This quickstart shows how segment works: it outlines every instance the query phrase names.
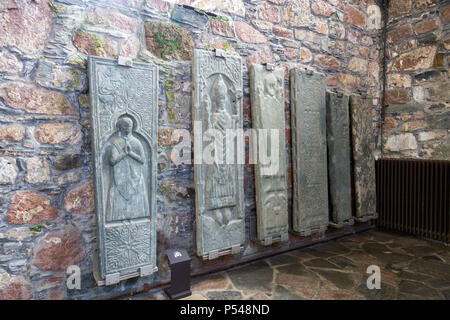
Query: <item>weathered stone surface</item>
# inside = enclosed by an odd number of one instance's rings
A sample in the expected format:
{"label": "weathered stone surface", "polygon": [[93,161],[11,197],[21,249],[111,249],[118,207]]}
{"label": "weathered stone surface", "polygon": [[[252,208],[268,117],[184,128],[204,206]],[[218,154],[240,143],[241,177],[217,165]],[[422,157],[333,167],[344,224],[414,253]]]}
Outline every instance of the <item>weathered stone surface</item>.
{"label": "weathered stone surface", "polygon": [[333,223],[340,225],[353,223],[352,216],[351,181],[350,137],[349,96],[335,93],[327,92],[327,133],[328,155],[328,176],[330,196],[331,214]]}
{"label": "weathered stone surface", "polygon": [[241,16],[245,16],[245,12],[246,12],[243,0],[226,0],[222,1],[212,0],[193,0],[190,5],[197,8],[202,9],[206,11],[213,12],[221,11]]}
{"label": "weathered stone surface", "polygon": [[432,67],[437,48],[436,46],[429,46],[427,47],[423,47],[419,48],[407,53],[401,54],[395,61],[393,66],[393,70],[398,71],[406,71],[413,70],[426,69]]}
{"label": "weathered stone surface", "polygon": [[297,59],[299,56],[299,50],[294,48],[285,48],[285,55],[287,59],[292,60]]}
{"label": "weathered stone surface", "polygon": [[393,18],[409,13],[412,7],[412,1],[410,0],[397,0],[395,1],[390,1],[388,10],[389,18]]}
{"label": "weathered stone surface", "polygon": [[370,30],[379,30],[381,27],[381,10],[379,6],[374,4],[367,6],[367,29]]}
{"label": "weathered stone surface", "polygon": [[267,31],[271,30],[273,26],[273,23],[267,21],[261,20],[252,20],[252,25],[254,25],[258,30]]}
{"label": "weathered stone surface", "polygon": [[356,73],[362,74],[366,74],[368,70],[368,65],[367,60],[355,57],[352,57],[349,62],[349,67],[348,65],[349,70],[350,70]]}
{"label": "weathered stone surface", "polygon": [[22,140],[24,136],[23,132],[24,130],[22,126],[18,125],[7,125],[9,126],[4,126],[0,127],[0,140],[14,141],[17,142]]}
{"label": "weathered stone surface", "polygon": [[316,0],[318,1],[313,1],[311,5],[312,12],[316,14],[317,15],[321,15],[326,17],[330,17],[332,14],[336,12],[334,8],[330,5],[324,1],[320,0]]}
{"label": "weathered stone surface", "polygon": [[323,74],[315,73],[308,73],[302,70],[294,68],[291,72],[291,125],[293,133],[292,139],[293,157],[294,162],[293,169],[294,184],[293,199],[293,230],[303,235],[309,235],[313,229],[325,230],[329,222],[328,201],[327,173],[326,132],[326,113],[325,78]]}
{"label": "weathered stone surface", "polygon": [[10,107],[16,109],[23,110],[29,113],[58,115],[61,114],[75,114],[75,110],[68,101],[65,95],[59,92],[36,87],[12,82],[13,83],[8,83],[0,87],[0,97],[4,99],[5,103]]}
{"label": "weathered stone surface", "polygon": [[344,21],[362,29],[366,28],[366,16],[364,13],[353,7],[348,5],[346,8],[344,16]]}
{"label": "weathered stone surface", "polygon": [[336,86],[338,83],[338,79],[334,76],[327,76],[327,79],[326,77],[325,81],[328,87],[329,86],[333,87]]}
{"label": "weathered stone surface", "polygon": [[[214,53],[202,50],[195,50],[193,77],[194,81],[193,104],[192,110],[194,125],[198,126],[199,121],[207,126],[199,131],[194,128],[194,169],[196,201],[197,254],[205,258],[212,251],[223,251],[242,244],[244,240],[244,225],[243,164],[242,157],[243,147],[242,138],[238,138],[237,149],[238,155],[233,152],[232,159],[230,153],[231,147],[235,150],[234,145],[227,141],[226,136],[228,129],[241,129],[243,125],[242,100],[242,63],[240,57],[225,55],[217,58]],[[211,146],[209,141],[203,141],[203,132],[210,129],[216,129],[215,142]],[[203,151],[209,144],[214,154],[214,158],[202,157]]]}
{"label": "weathered stone surface", "polygon": [[401,281],[399,285],[399,291],[400,295],[403,294],[408,295],[406,296],[413,295],[419,297],[421,298],[419,299],[440,299],[441,297],[437,291],[423,284],[418,282],[405,280],[406,281]]}
{"label": "weathered stone surface", "polygon": [[145,22],[145,32],[147,48],[156,56],[167,60],[175,59],[176,60],[190,60],[192,57],[194,44],[191,36],[188,31],[173,24],[154,21]]}
{"label": "weathered stone surface", "polygon": [[133,59],[135,59],[138,54],[140,48],[140,44],[139,39],[134,36],[131,36],[122,42],[119,52],[119,55],[123,57],[127,57]]}
{"label": "weathered stone surface", "polygon": [[387,75],[387,86],[390,87],[400,87],[407,88],[411,87],[411,76],[402,74],[392,74],[392,73]]}
{"label": "weathered stone surface", "polygon": [[[170,2],[162,0],[146,0],[146,6],[153,10],[162,11],[160,12],[165,12],[169,11],[170,7]],[[141,1],[143,0],[139,0]]]}
{"label": "weathered stone surface", "polygon": [[422,132],[419,132],[418,135],[418,140],[421,141],[425,141],[434,140],[432,139],[440,138],[445,135],[443,132],[437,131],[426,131]]}
{"label": "weathered stone surface", "polygon": [[[266,262],[260,261],[247,266],[244,268],[240,268],[234,269],[228,272],[228,276],[235,287],[240,290],[256,290],[266,292],[270,292],[272,289],[273,271]],[[248,277],[249,272],[253,277]]]}
{"label": "weathered stone surface", "polygon": [[246,23],[241,21],[236,21],[235,24],[235,30],[238,37],[241,41],[251,43],[263,43],[267,42],[267,38],[257,30],[252,27]]}
{"label": "weathered stone surface", "polygon": [[[250,91],[252,103],[252,127],[258,130],[258,137],[257,150],[259,150],[259,160],[255,167],[255,183],[257,218],[257,234],[258,240],[263,241],[267,238],[276,238],[288,233],[288,215],[286,173],[285,128],[284,77],[284,68],[278,68],[269,72],[261,65],[253,64],[250,69]],[[262,155],[269,160],[268,166],[262,163]],[[257,129],[267,129],[268,133],[265,137],[263,131]],[[272,140],[277,138],[277,142]]]}
{"label": "weathered stone surface", "polygon": [[49,167],[47,162],[44,158],[38,157],[33,157],[25,160],[27,172],[26,173],[25,179],[28,183],[35,184],[44,182],[50,180],[50,172]]}
{"label": "weathered stone surface", "polygon": [[340,65],[340,64],[339,60],[334,57],[325,55],[317,55],[315,58],[315,63],[322,67],[327,68],[334,69],[334,70],[338,68]]}
{"label": "weathered stone surface", "polygon": [[306,63],[311,61],[312,59],[312,55],[311,51],[307,48],[301,48],[300,51],[300,58],[303,63]]}
{"label": "weathered stone surface", "polygon": [[447,5],[446,7],[442,9],[441,14],[441,19],[443,23],[446,23],[450,21],[450,5]]}
{"label": "weathered stone surface", "polygon": [[19,61],[16,56],[4,50],[0,50],[0,72],[13,73],[17,73],[21,71],[23,66],[22,62]]}
{"label": "weathered stone surface", "polygon": [[4,269],[0,268],[0,300],[29,300],[33,299],[33,290],[31,284],[22,276],[18,276],[7,273]]}
{"label": "weathered stone surface", "polygon": [[350,97],[353,157],[354,168],[353,173],[355,187],[355,211],[356,217],[360,220],[365,220],[373,218],[377,218],[376,204],[375,170],[374,147],[374,136],[372,124],[372,114],[370,106],[370,99],[365,99],[359,96],[354,95]]}
{"label": "weathered stone surface", "polygon": [[418,130],[426,128],[427,126],[426,122],[422,121],[410,121],[412,122],[408,122],[404,123],[401,129],[404,131],[409,132]]}
{"label": "weathered stone surface", "polygon": [[293,34],[292,30],[288,29],[278,26],[274,26],[273,29],[273,33],[278,36],[286,38],[293,38]]}
{"label": "weathered stone surface", "polygon": [[439,24],[438,20],[426,20],[421,22],[416,25],[414,31],[416,35],[420,35],[431,31],[436,29],[439,25]]}
{"label": "weathered stone surface", "polygon": [[42,50],[46,39],[50,30],[52,15],[50,7],[47,0],[39,1],[25,0],[27,1],[10,1],[0,12],[0,47],[14,46],[26,54],[32,54]]}
{"label": "weathered stone surface", "polygon": [[417,149],[417,143],[415,138],[413,134],[411,133],[404,133],[406,134],[401,134],[397,135],[389,136],[385,144],[385,148],[390,151],[395,151],[393,152],[405,150]]}
{"label": "weathered stone surface", "polygon": [[275,23],[278,23],[280,20],[280,11],[279,7],[271,5],[267,3],[265,3],[258,6],[258,10],[259,18],[265,20]]}
{"label": "weathered stone surface", "polygon": [[56,170],[68,170],[78,168],[82,166],[84,158],[83,155],[79,154],[62,154],[64,155],[60,155],[56,156],[53,165]]}
{"label": "weathered stone surface", "polygon": [[82,134],[79,128],[71,124],[65,123],[46,123],[37,126],[34,131],[35,137],[40,143],[57,144],[66,143],[70,144],[74,144],[78,143],[81,139]]}
{"label": "weathered stone surface", "polygon": [[206,279],[197,280],[193,279],[191,287],[192,291],[197,292],[204,291],[204,290],[208,291],[213,290],[222,290],[226,289],[229,284],[227,277],[221,274],[215,274],[213,275],[212,275]]}
{"label": "weathered stone surface", "polygon": [[398,105],[391,105],[385,108],[385,112],[388,113],[398,114],[405,113],[412,113],[419,112],[424,110],[424,105],[422,104],[402,104]]}
{"label": "weathered stone surface", "polygon": [[16,194],[12,201],[8,215],[8,222],[12,224],[33,224],[47,222],[55,219],[58,215],[58,210],[52,206],[49,199],[30,191],[26,191]]}
{"label": "weathered stone surface", "polygon": [[434,5],[440,2],[438,1],[440,0],[416,0],[415,3],[415,8],[418,9],[423,9]]}
{"label": "weathered stone surface", "polygon": [[[104,279],[108,275],[118,273],[122,276],[139,272],[139,267],[146,266],[152,269],[156,267],[156,199],[157,135],[158,70],[155,64],[141,63],[133,63],[132,67],[119,66],[116,60],[90,57],[88,61],[91,85],[90,89],[92,136],[96,204],[97,236],[99,247],[98,257],[99,265],[96,271],[99,279]],[[82,185],[70,191],[66,197],[65,209],[75,213],[87,213],[94,208],[92,197],[92,183],[88,181]]]}
{"label": "weathered stone surface", "polygon": [[79,230],[70,225],[59,231],[54,231],[47,234],[41,239],[35,249],[32,264],[43,270],[58,270],[65,271],[69,265],[76,265],[85,258],[84,242]]}
{"label": "weathered stone surface", "polygon": [[83,214],[91,212],[95,209],[94,197],[94,193],[93,182],[89,181],[79,186],[74,188],[69,191],[65,199],[65,203],[64,207],[67,211],[79,214]]}
{"label": "weathered stone surface", "polygon": [[387,36],[387,42],[391,44],[398,41],[411,37],[413,34],[413,32],[411,24],[405,24],[390,31]]}
{"label": "weathered stone surface", "polygon": [[279,300],[306,300],[306,299],[290,291],[284,287],[279,285],[277,286],[276,286],[274,294],[274,299]]}
{"label": "weathered stone surface", "polygon": [[289,4],[283,9],[282,18],[282,25],[286,26],[297,27],[302,27],[309,26],[312,18],[310,6],[310,0],[295,0],[293,1],[289,1]]}
{"label": "weathered stone surface", "polygon": [[393,89],[386,91],[386,103],[389,104],[404,104],[408,102],[408,91],[405,89]]}
{"label": "weathered stone surface", "polygon": [[241,293],[237,291],[211,291],[207,293],[207,296],[208,300],[242,300],[242,298],[243,298]]}
{"label": "weathered stone surface", "polygon": [[6,157],[0,157],[0,185],[5,184],[13,184],[15,181],[17,176],[18,170],[16,163],[16,161],[14,158]]}
{"label": "weathered stone surface", "polygon": [[73,91],[82,91],[85,87],[86,79],[86,73],[67,65],[61,65],[58,63],[52,62],[42,59],[41,58],[37,71],[36,78],[36,82],[40,85],[44,87],[55,89]]}
{"label": "weathered stone surface", "polygon": [[247,64],[249,68],[252,64],[258,64],[271,63],[273,60],[273,55],[270,46],[265,46],[255,53],[247,58]]}
{"label": "weathered stone surface", "polygon": [[97,8],[92,11],[86,13],[85,21],[89,23],[101,25],[109,29],[120,31],[127,33],[132,33],[136,32],[136,27],[137,25],[136,20],[121,13],[110,10],[100,9],[102,8]]}
{"label": "weathered stone surface", "polygon": [[211,19],[210,23],[211,25],[212,32],[215,34],[220,35],[227,37],[234,37],[234,31],[233,27],[229,22],[216,19]]}
{"label": "weathered stone surface", "polygon": [[343,40],[345,37],[346,32],[344,24],[341,23],[337,21],[330,21],[329,24],[329,34],[331,37]]}
{"label": "weathered stone surface", "polygon": [[338,75],[338,78],[343,87],[350,90],[358,89],[359,87],[359,82],[358,78],[350,74],[346,74],[342,73]]}
{"label": "weathered stone surface", "polygon": [[117,57],[118,50],[118,46],[117,42],[106,37],[89,32],[81,30],[75,30],[73,37],[73,45],[77,48],[83,53],[87,55],[91,55],[103,57]]}
{"label": "weathered stone surface", "polygon": [[203,30],[207,26],[209,19],[206,15],[191,8],[179,5],[175,5],[171,13],[172,20],[192,26]]}

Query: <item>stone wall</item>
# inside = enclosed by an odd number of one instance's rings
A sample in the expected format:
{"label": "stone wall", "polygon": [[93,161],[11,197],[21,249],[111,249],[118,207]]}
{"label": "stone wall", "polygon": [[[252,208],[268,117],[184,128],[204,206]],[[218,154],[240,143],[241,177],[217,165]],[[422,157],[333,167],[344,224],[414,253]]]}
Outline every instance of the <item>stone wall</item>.
{"label": "stone wall", "polygon": [[[205,264],[195,257],[193,164],[175,165],[172,160],[179,156],[179,147],[184,143],[190,146],[191,118],[191,60],[194,47],[210,50],[217,48],[242,57],[244,62],[244,129],[251,128],[248,73],[248,66],[254,63],[272,62],[286,69],[286,126],[289,194],[292,195],[288,69],[295,67],[308,68],[325,73],[327,86],[350,92],[362,90],[374,97],[374,123],[378,122],[378,107],[380,103],[380,75],[379,60],[380,11],[371,0],[271,0],[267,1],[245,0],[184,0],[178,2],[203,9],[199,11],[160,0],[5,0],[0,5],[0,299],[64,299],[104,297],[148,288],[149,279],[132,279],[110,287],[97,287],[92,274],[96,231],[94,215],[87,71],[87,55],[116,58],[120,55],[139,61],[156,63],[160,67],[158,178],[157,202],[158,264],[160,270],[156,276],[156,281],[168,279],[168,267],[163,255],[165,248],[185,247],[193,258],[193,271],[212,270],[237,263],[243,258],[271,250],[278,245],[266,249],[248,240],[254,227],[255,207],[253,165],[246,165],[245,176],[246,243],[243,256],[225,257]],[[66,290],[66,268],[71,265],[79,265],[82,273],[81,290]],[[428,17],[437,17],[439,33],[443,29],[445,15],[443,11]],[[434,48],[437,54],[443,50],[437,45],[418,44],[414,33],[414,45]],[[438,67],[434,73],[421,75],[429,82],[439,76]],[[439,128],[425,133],[439,135],[441,123],[437,117],[433,124]],[[433,115],[437,115],[446,107],[432,106]],[[291,235],[290,244],[305,240]],[[427,123],[423,118],[408,123]],[[440,86],[431,88],[445,95]],[[403,70],[402,76],[410,76],[410,70]],[[405,94],[412,97],[411,84]],[[174,129],[186,129],[180,136]]]}
{"label": "stone wall", "polygon": [[448,62],[450,43],[450,5],[448,1],[430,0],[398,0],[390,2],[386,44],[387,52],[386,97],[385,119],[383,133],[383,156],[394,158],[405,158],[450,159],[450,88]]}

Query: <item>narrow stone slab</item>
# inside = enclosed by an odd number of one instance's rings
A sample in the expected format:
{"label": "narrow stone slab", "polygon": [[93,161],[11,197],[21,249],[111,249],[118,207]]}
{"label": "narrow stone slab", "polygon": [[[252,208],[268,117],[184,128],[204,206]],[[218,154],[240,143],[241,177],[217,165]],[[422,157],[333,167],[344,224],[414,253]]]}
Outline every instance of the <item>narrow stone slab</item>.
{"label": "narrow stone slab", "polygon": [[306,71],[295,68],[290,71],[291,87],[291,111],[292,133],[293,165],[293,212],[292,227],[293,231],[305,236],[316,230],[325,231],[329,223],[327,172],[326,129],[326,95],[324,78],[323,74]]}
{"label": "narrow stone slab", "polygon": [[[194,171],[196,198],[196,220],[197,254],[205,259],[213,259],[225,254],[235,254],[239,252],[244,241],[245,232],[244,228],[243,159],[243,146],[242,131],[243,125],[242,102],[242,62],[240,57],[227,55],[222,51],[213,52],[202,50],[194,50],[193,77],[194,84],[193,99],[194,143]],[[236,142],[226,136],[240,131],[241,135]]]}
{"label": "narrow stone slab", "polygon": [[372,111],[369,104],[369,99],[354,95],[350,97],[352,137],[353,163],[354,195],[355,199],[355,219],[359,221],[366,221],[377,218],[376,205],[375,167],[374,150],[375,146],[372,119]]}
{"label": "narrow stone slab", "polygon": [[116,60],[89,56],[89,70],[93,158],[94,166],[98,253],[97,270],[94,275],[99,284],[114,284],[121,280],[140,275],[142,269],[156,271],[156,218],[157,130],[157,103],[158,71],[156,65],[144,63],[134,63],[132,67],[118,65]]}
{"label": "narrow stone slab", "polygon": [[176,4],[173,9],[171,14],[171,18],[178,22],[184,23],[189,25],[200,29],[204,29],[208,23],[209,19],[207,15],[199,12],[195,9],[190,7],[185,7],[181,5]]}
{"label": "narrow stone slab", "polygon": [[[257,239],[269,245],[273,242],[282,240],[282,234],[287,234],[289,228],[287,198],[286,163],[285,138],[284,72],[282,68],[271,70],[270,66],[265,66],[253,64],[250,69],[250,90],[252,106],[252,125],[258,137],[257,142],[258,160],[255,166],[255,183],[257,218]],[[272,141],[272,135],[278,139],[277,143]],[[261,159],[261,154],[265,152],[265,159]],[[276,156],[272,157],[272,152],[276,152]]]}
{"label": "narrow stone slab", "polygon": [[341,93],[327,92],[327,134],[328,156],[328,172],[332,225],[336,227],[340,227],[353,224],[352,213],[351,184],[351,159],[349,117],[349,96]]}

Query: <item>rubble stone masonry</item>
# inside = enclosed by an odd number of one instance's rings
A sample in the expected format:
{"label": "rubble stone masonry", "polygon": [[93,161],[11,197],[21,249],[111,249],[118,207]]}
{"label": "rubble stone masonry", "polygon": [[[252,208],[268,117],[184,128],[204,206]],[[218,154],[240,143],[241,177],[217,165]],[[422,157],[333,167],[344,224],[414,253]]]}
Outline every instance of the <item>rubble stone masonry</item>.
{"label": "rubble stone masonry", "polygon": [[450,88],[448,62],[450,43],[450,5],[449,1],[429,0],[392,0],[388,11],[389,19],[387,26],[387,41],[386,106],[384,110],[385,118],[383,129],[383,156],[394,158],[413,158],[450,160]]}
{"label": "rubble stone masonry", "polygon": [[[97,287],[93,277],[93,261],[95,257],[96,230],[94,212],[87,71],[87,55],[115,58],[125,56],[137,61],[156,63],[159,68],[159,128],[157,214],[157,262],[159,269],[155,279],[156,283],[170,278],[164,250],[182,246],[192,257],[193,272],[213,270],[238,263],[231,255],[206,264],[195,256],[194,224],[195,216],[193,164],[174,164],[180,144],[187,144],[192,127],[191,108],[192,56],[194,47],[209,50],[217,48],[244,58],[244,129],[251,128],[248,69],[252,63],[270,62],[285,68],[286,110],[286,143],[289,197],[292,197],[290,111],[288,72],[293,67],[305,68],[325,73],[327,87],[351,93],[360,90],[372,97],[374,126],[379,123],[382,81],[380,52],[382,23],[380,10],[373,0],[171,0],[3,0],[0,4],[0,299],[80,299],[108,297],[149,288],[150,279],[132,279],[110,287]],[[449,158],[448,47],[449,6],[443,1],[391,1],[388,37],[387,109],[383,137],[383,149],[386,155],[402,157]],[[254,225],[255,207],[253,165],[246,165],[245,182],[246,241],[243,256],[249,257],[269,250],[249,240]],[[66,268],[77,264],[81,269],[81,290],[68,290]],[[301,242],[303,238],[291,235],[290,244]],[[180,138],[175,129],[185,129],[187,134]]]}

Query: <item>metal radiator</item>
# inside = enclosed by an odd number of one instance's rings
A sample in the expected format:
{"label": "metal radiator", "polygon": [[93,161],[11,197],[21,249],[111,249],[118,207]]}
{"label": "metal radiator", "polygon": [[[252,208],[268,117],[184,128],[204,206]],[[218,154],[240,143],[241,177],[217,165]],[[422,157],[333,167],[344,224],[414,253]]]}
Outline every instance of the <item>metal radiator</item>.
{"label": "metal radiator", "polygon": [[381,159],[376,161],[377,201],[379,216],[377,223],[379,227],[411,234],[448,243],[450,238],[450,161],[426,160]]}

